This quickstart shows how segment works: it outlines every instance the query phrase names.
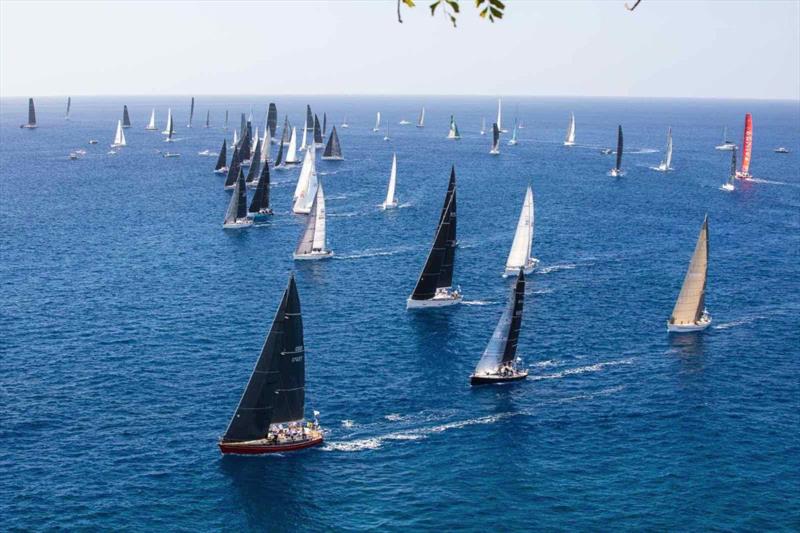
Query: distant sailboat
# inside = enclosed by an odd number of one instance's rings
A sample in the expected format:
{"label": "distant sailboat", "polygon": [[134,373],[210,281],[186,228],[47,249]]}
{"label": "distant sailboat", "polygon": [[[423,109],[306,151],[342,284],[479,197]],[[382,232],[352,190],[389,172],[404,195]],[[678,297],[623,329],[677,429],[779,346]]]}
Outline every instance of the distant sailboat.
{"label": "distant sailboat", "polygon": [[293,212],[297,214],[307,214],[311,211],[312,203],[316,195],[318,184],[318,180],[315,162],[315,151],[307,149],[301,170],[293,197],[294,201]]}
{"label": "distant sailboat", "polygon": [[310,130],[313,128],[314,124],[314,116],[310,107],[310,105],[307,105],[306,114],[306,118],[305,127],[309,129]]}
{"label": "distant sailboat", "polygon": [[296,128],[292,127],[291,134],[284,162],[284,165],[294,165],[299,163],[296,146],[297,142],[297,137]]}
{"label": "distant sailboat", "polygon": [[166,126],[164,131],[160,132],[165,135],[171,134],[169,133],[174,130],[173,123],[173,119],[171,111],[171,108],[168,109],[168,114]]}
{"label": "distant sailboat", "polygon": [[523,380],[527,377],[528,371],[524,369],[518,369],[516,354],[523,313],[525,285],[525,274],[519,270],[516,281],[510,291],[510,297],[502,315],[470,379],[471,385],[480,385],[493,384]]}
{"label": "distant sailboat", "polygon": [[425,109],[426,108],[422,107],[419,115],[417,124],[416,125],[417,128],[424,128],[425,113]]}
{"label": "distant sailboat", "polygon": [[246,187],[244,175],[240,167],[233,192],[225,217],[223,225],[223,229],[238,229],[252,226],[253,222],[247,215],[247,202]]}
{"label": "distant sailboat", "polygon": [[309,126],[307,121],[305,122],[304,122],[302,138],[301,144],[299,148],[300,151],[305,151],[307,148],[307,133]]}
{"label": "distant sailboat", "polygon": [[240,155],[238,147],[234,145],[234,153],[233,151],[231,162],[227,172],[226,180],[224,184],[224,189],[231,189],[235,187],[236,181],[241,170],[241,164]]}
{"label": "distant sailboat", "polygon": [[239,143],[238,130],[234,128],[233,133],[232,146],[237,147],[239,146]]}
{"label": "distant sailboat", "polygon": [[385,135],[383,139],[385,141],[389,141],[391,140],[390,133],[390,127],[388,122],[387,122]]}
{"label": "distant sailboat", "polygon": [[[293,274],[291,275],[259,356],[233,417],[218,444],[222,453],[247,454],[261,454],[293,451],[316,446],[324,441],[318,422],[305,422],[305,358],[303,328],[299,297]],[[283,427],[288,423],[294,427]]]}
{"label": "distant sailboat", "polygon": [[498,99],[498,105],[497,118],[496,123],[500,132],[505,134],[508,130],[502,128],[502,104],[501,99]]}
{"label": "distant sailboat", "polygon": [[749,172],[752,150],[753,130],[752,117],[750,113],[746,113],[745,120],[745,125],[743,137],[742,150],[741,169],[736,174],[736,178],[741,179],[751,179],[752,177]]}
{"label": "distant sailboat", "polygon": [[498,155],[500,152],[500,131],[497,125],[497,123],[493,123],[492,132],[492,145],[489,153],[493,155]]}
{"label": "distant sailboat", "polygon": [[654,168],[654,170],[662,172],[667,172],[673,170],[671,166],[672,157],[673,149],[673,142],[672,138],[671,127],[668,127],[667,143],[665,151],[665,157],[662,161],[659,166]]}
{"label": "distant sailboat", "polygon": [[128,110],[127,105],[124,105],[123,110],[122,128],[127,128],[131,127],[131,124]]}
{"label": "distant sailboat", "polygon": [[37,123],[35,110],[33,98],[29,98],[28,105],[28,120],[26,124],[23,124],[19,127],[26,129],[33,129],[37,128]]}
{"label": "distant sailboat", "polygon": [[735,148],[732,152],[730,170],[728,180],[720,188],[726,191],[733,191],[736,189],[734,184],[736,176],[737,156],[736,157],[737,151]]}
{"label": "distant sailboat", "polygon": [[724,127],[723,134],[723,143],[715,147],[716,150],[725,151],[729,151],[737,149],[737,146],[727,138],[727,127]]}
{"label": "distant sailboat", "polygon": [[447,137],[448,139],[459,140],[461,137],[459,133],[457,125],[453,115],[451,115],[450,120],[450,124],[448,133]]}
{"label": "distant sailboat", "polygon": [[228,170],[227,163],[226,165],[227,157],[227,142],[224,138],[218,157],[215,167],[214,172],[218,174],[226,174]]}
{"label": "distant sailboat", "polygon": [[[277,119],[278,117],[276,103],[270,103],[268,109],[267,121],[267,125],[271,135],[275,135],[277,131]],[[273,139],[272,142],[276,142]]]}
{"label": "distant sailboat", "polygon": [[698,331],[705,329],[711,324],[711,318],[705,308],[705,294],[709,253],[708,218],[706,214],[679,296],[667,324],[667,331],[676,333]]}
{"label": "distant sailboat", "polygon": [[149,122],[145,129],[148,130],[157,130],[156,121],[155,108],[153,108],[151,112],[151,114]]}
{"label": "distant sailboat", "polygon": [[349,128],[349,124],[348,124],[346,116],[343,119],[342,124],[341,122],[340,127],[345,129],[348,128]]}
{"label": "distant sailboat", "polygon": [[195,99],[193,96],[191,99],[190,112],[190,114],[188,123],[186,127],[188,128],[192,128],[194,111],[195,107]]}
{"label": "distant sailboat", "polygon": [[485,135],[486,133],[485,120],[486,119],[482,117],[480,132],[480,135]]}
{"label": "distant sailboat", "polygon": [[285,165],[283,163],[284,143],[281,139],[279,146],[278,154],[277,155],[275,161],[275,167],[276,169],[281,168],[285,168]]}
{"label": "distant sailboat", "polygon": [[624,175],[624,171],[621,169],[621,165],[623,150],[623,133],[621,125],[618,128],[618,140],[616,154],[616,158],[615,167],[608,174],[613,177],[618,177]]}
{"label": "distant sailboat", "polygon": [[539,261],[531,256],[534,232],[534,200],[532,188],[528,186],[509,255],[506,264],[504,277],[515,274],[521,269],[527,274],[531,273]]}
{"label": "distant sailboat", "polygon": [[339,139],[335,125],[333,127],[322,157],[323,160],[331,160],[340,161],[344,159],[342,153]]}
{"label": "distant sailboat", "polygon": [[377,132],[380,131],[381,116],[380,112],[377,112],[376,117],[376,121],[375,125],[373,129],[373,132]]}
{"label": "distant sailboat", "polygon": [[262,141],[262,148],[260,160],[262,163],[266,162],[270,160],[269,155],[270,149],[270,145],[272,141],[272,135],[271,131],[268,125],[265,129],[264,134]]}
{"label": "distant sailboat", "polygon": [[513,146],[517,144],[518,144],[517,134],[518,132],[518,126],[517,119],[515,119],[513,131],[512,129],[512,138],[508,141],[508,145]]}
{"label": "distant sailboat", "polygon": [[408,125],[412,122],[405,119],[401,119],[398,124],[401,125]]}
{"label": "distant sailboat", "polygon": [[204,127],[207,129],[210,128],[210,110],[207,110],[207,114]]}
{"label": "distant sailboat", "polygon": [[314,148],[321,148],[324,144],[324,138],[323,138],[319,120],[317,115],[315,113],[314,117],[313,140]]}
{"label": "distant sailboat", "polygon": [[322,183],[320,183],[316,188],[313,200],[309,208],[309,215],[306,222],[306,225],[293,255],[293,260],[314,260],[330,258],[334,255],[332,250],[327,248],[326,231],[326,217],[324,193]]}
{"label": "distant sailboat", "polygon": [[248,210],[250,214],[257,218],[261,218],[273,213],[270,207],[270,175],[268,162],[264,162],[262,168],[258,183]]}
{"label": "distant sailboat", "polygon": [[383,210],[396,208],[398,204],[397,200],[395,198],[396,178],[397,172],[397,159],[396,154],[393,154],[391,169],[386,198],[382,205]]}
{"label": "distant sailboat", "polygon": [[407,309],[415,308],[449,306],[461,302],[462,297],[459,289],[453,289],[452,284],[456,245],[456,195],[455,172],[453,166],[443,209],[439,221],[432,246],[425,263],[423,270],[411,295],[407,300]]}
{"label": "distant sailboat", "polygon": [[173,121],[170,115],[169,125],[168,126],[169,130],[167,133],[167,138],[163,140],[166,142],[173,142],[175,141],[174,136],[174,119]]}
{"label": "distant sailboat", "polygon": [[564,142],[564,146],[575,146],[575,137],[576,129],[575,118],[573,113],[571,113],[566,136]]}
{"label": "distant sailboat", "polygon": [[327,116],[326,112],[323,113],[322,130],[322,137],[324,140],[324,138],[327,134]]}
{"label": "distant sailboat", "polygon": [[261,158],[262,142],[260,138],[257,137],[256,146],[252,154],[251,163],[245,180],[247,185],[250,186],[254,185],[261,168]]}
{"label": "distant sailboat", "polygon": [[288,114],[285,118],[280,139],[284,144],[288,144],[291,133],[291,129],[288,120]]}
{"label": "distant sailboat", "polygon": [[71,97],[68,97],[67,103],[65,116],[65,120],[70,120],[71,101]]}
{"label": "distant sailboat", "polygon": [[223,130],[226,131],[228,130],[229,120],[229,112],[227,109],[225,112],[225,117],[224,121]]}
{"label": "distant sailboat", "polygon": [[118,123],[114,140],[111,146],[113,148],[122,147],[127,145],[126,140],[123,129],[122,121],[118,120]]}

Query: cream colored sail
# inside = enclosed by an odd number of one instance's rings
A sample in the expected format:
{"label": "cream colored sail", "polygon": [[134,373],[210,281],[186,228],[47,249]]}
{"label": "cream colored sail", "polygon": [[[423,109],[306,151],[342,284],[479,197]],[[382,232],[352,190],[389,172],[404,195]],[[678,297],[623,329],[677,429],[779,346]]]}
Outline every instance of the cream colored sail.
{"label": "cream colored sail", "polygon": [[575,118],[573,113],[571,113],[570,118],[570,122],[569,122],[567,134],[563,145],[571,146],[575,144]]}
{"label": "cream colored sail", "polygon": [[530,259],[534,230],[534,200],[532,190],[530,186],[528,186],[519,219],[511,249],[506,264],[506,269],[525,268]]}
{"label": "cream colored sail", "polygon": [[703,315],[708,262],[709,243],[708,238],[708,218],[706,215],[698,238],[694,252],[679,295],[669,321],[670,324],[687,325],[697,323]]}

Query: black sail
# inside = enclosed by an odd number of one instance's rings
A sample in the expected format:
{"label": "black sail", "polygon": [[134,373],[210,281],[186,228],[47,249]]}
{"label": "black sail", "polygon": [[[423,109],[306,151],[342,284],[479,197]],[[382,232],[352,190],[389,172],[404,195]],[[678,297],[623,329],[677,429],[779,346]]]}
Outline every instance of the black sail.
{"label": "black sail", "polygon": [[314,121],[314,117],[311,110],[310,105],[307,105],[306,127],[307,128],[312,128],[313,126]]}
{"label": "black sail", "polygon": [[193,96],[191,99],[190,113],[188,125],[187,127],[192,127],[193,118],[195,105],[195,99]]}
{"label": "black sail", "polygon": [[514,305],[510,328],[509,329],[501,362],[505,363],[513,361],[516,356],[517,348],[523,313],[524,296],[526,280],[522,269],[520,269],[517,278],[514,291]]}
{"label": "black sail", "polygon": [[500,133],[497,123],[493,123],[493,129],[492,127],[493,136],[492,151],[498,151],[499,149]]}
{"label": "black sail", "polygon": [[315,113],[314,118],[314,126],[313,130],[314,142],[315,144],[319,145],[323,144],[324,140],[323,136],[321,131],[320,122],[317,115]]}
{"label": "black sail", "polygon": [[271,135],[275,136],[277,125],[277,108],[275,103],[270,103],[269,105],[267,121],[267,125],[270,131]]}
{"label": "black sail", "polygon": [[207,114],[205,124],[205,128],[209,128],[210,126],[210,110],[207,110]]}
{"label": "black sail", "polygon": [[[232,419],[223,437],[223,441],[244,441],[260,439],[267,435],[271,423],[302,419],[304,410],[304,354],[289,356],[289,365],[285,362],[287,349],[294,350],[298,346],[303,347],[303,336],[299,297],[293,275],[291,276],[275,315],[258,359]],[[286,393],[286,385],[291,385],[295,390],[291,396]],[[294,416],[298,414],[297,418],[286,418],[287,414]],[[292,362],[292,358],[298,359]]]}
{"label": "black sail", "polygon": [[239,148],[240,160],[243,161],[249,160],[251,157],[251,150],[252,140],[250,132],[246,127],[245,132],[239,143]]}
{"label": "black sail", "polygon": [[255,149],[252,156],[252,161],[247,173],[246,182],[251,184],[260,170],[260,159],[262,144],[260,137],[257,141]]}
{"label": "black sail", "polygon": [[[448,268],[446,264],[448,247],[452,245],[450,239],[450,228],[453,196],[445,209],[445,213],[438,226],[433,244],[417,284],[411,296],[412,300],[425,300],[432,299],[436,292],[437,288],[445,287],[451,285],[443,285],[441,279],[444,277],[452,280],[452,262]],[[450,272],[446,272],[449,267]]]}
{"label": "black sail", "polygon": [[258,184],[249,208],[249,213],[258,213],[261,209],[265,209],[269,208],[270,196],[270,177],[269,164],[265,160],[261,173]]}
{"label": "black sail", "polygon": [[33,98],[29,98],[28,115],[28,124],[26,125],[32,126],[37,126],[36,116]]}
{"label": "black sail", "polygon": [[127,128],[131,126],[131,124],[128,110],[127,105],[124,105],[123,112],[123,119],[122,126]]}
{"label": "black sail", "polygon": [[730,177],[731,183],[734,178],[735,178],[737,165],[737,150],[735,147],[732,151],[731,163],[730,172]]}
{"label": "black sail", "polygon": [[[452,165],[446,200],[449,196],[449,221],[447,227],[448,231],[445,243],[445,251],[440,274],[437,283],[437,288],[452,287],[453,272],[454,268],[457,239],[456,231],[457,227],[457,196],[456,179],[454,167]],[[440,220],[444,220],[447,215],[448,208],[446,204],[443,210]]]}
{"label": "black sail", "polygon": [[218,158],[215,166],[215,170],[219,170],[225,167],[227,159],[227,146],[226,139],[224,139],[223,144],[220,150]]}
{"label": "black sail", "polygon": [[621,169],[621,165],[623,150],[623,133],[621,125],[618,125],[618,141],[616,155],[616,164],[615,168],[618,170]]}
{"label": "black sail", "polygon": [[275,162],[275,167],[280,166],[283,161],[283,159],[284,141],[282,140],[281,139],[279,149]]}
{"label": "black sail", "polygon": [[327,117],[326,112],[323,113],[322,129],[322,133],[323,139],[327,132]]}
{"label": "black sail", "polygon": [[240,138],[244,137],[246,130],[246,125],[247,123],[246,118],[244,113],[241,113],[240,124]]}
{"label": "black sail", "polygon": [[229,111],[227,110],[225,111],[224,130],[227,130],[228,128],[229,116]]}
{"label": "black sail", "polygon": [[69,118],[71,106],[71,97],[68,97],[66,112],[66,117]]}
{"label": "black sail", "polygon": [[333,126],[332,131],[324,151],[323,154],[323,158],[339,159],[343,158],[342,157],[341,147],[335,125]]}
{"label": "black sail", "polygon": [[241,161],[238,148],[234,146],[234,151],[232,157],[228,170],[224,187],[231,187],[235,185],[241,166]]}

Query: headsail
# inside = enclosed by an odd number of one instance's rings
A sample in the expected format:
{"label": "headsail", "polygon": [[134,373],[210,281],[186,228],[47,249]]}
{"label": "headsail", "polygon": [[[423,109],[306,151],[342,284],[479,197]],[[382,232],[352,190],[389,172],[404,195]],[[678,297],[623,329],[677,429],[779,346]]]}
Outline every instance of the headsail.
{"label": "headsail", "polygon": [[514,361],[516,354],[523,313],[525,285],[525,275],[520,269],[516,282],[512,287],[510,296],[505,309],[475,369],[475,375],[490,374],[496,373],[502,365]]}
{"label": "headsail", "polygon": [[340,144],[336,128],[337,127],[333,126],[331,133],[323,154],[323,159],[330,160],[342,160],[343,158]]}
{"label": "headsail", "polygon": [[448,134],[447,139],[460,139],[460,136],[455,119],[454,120],[454,115],[451,115],[450,120],[450,125]]}
{"label": "headsail", "polygon": [[393,156],[386,198],[383,204],[384,209],[391,207],[393,207],[397,205],[395,198],[396,181],[397,171],[397,159],[396,152]]}
{"label": "headsail", "polygon": [[419,128],[423,128],[424,126],[425,113],[425,109],[423,106],[422,108],[419,115],[418,122],[416,126]]}
{"label": "headsail", "polygon": [[227,209],[224,221],[225,224],[233,223],[247,218],[247,202],[245,178],[241,168],[239,169],[232,196]]}
{"label": "headsail", "polygon": [[126,146],[126,141],[123,129],[122,121],[118,121],[118,123],[112,147],[119,147]]}
{"label": "headsail", "polygon": [[296,128],[293,127],[291,130],[291,134],[288,147],[285,158],[285,164],[295,164],[299,162],[297,155],[297,150],[296,146],[297,142],[297,137]]}
{"label": "headsail", "polygon": [[318,184],[315,162],[315,151],[310,148],[306,153],[296,187],[294,195],[295,202],[293,208],[294,213],[310,213],[311,205],[317,192]]}
{"label": "headsail", "polygon": [[253,152],[251,163],[248,171],[246,179],[246,183],[249,184],[253,183],[260,170],[261,160],[262,141],[259,137],[256,142],[256,146]]}
{"label": "headsail", "polygon": [[669,320],[669,324],[687,325],[696,323],[701,319],[705,306],[705,293],[709,252],[708,219],[706,215],[679,295]]}
{"label": "headsail", "polygon": [[506,265],[507,270],[518,268],[523,270],[528,264],[530,259],[534,233],[534,200],[532,188],[528,186],[511,248]]}
{"label": "headsail", "polygon": [[233,187],[235,184],[241,169],[241,162],[240,155],[238,147],[234,146],[234,151],[232,157],[231,162],[229,166],[224,187],[229,188]]}
{"label": "headsail", "polygon": [[380,130],[381,117],[381,113],[377,111],[376,116],[376,121],[373,131],[376,132]]}
{"label": "headsail", "polygon": [[492,145],[490,150],[490,154],[496,155],[500,153],[500,148],[499,150],[500,142],[500,131],[497,123],[493,123],[492,130]]}
{"label": "headsail", "polygon": [[226,167],[227,155],[227,142],[225,138],[224,140],[218,156],[214,171],[218,171],[221,169]]}
{"label": "headsail", "polygon": [[268,210],[270,206],[270,174],[268,162],[264,162],[259,179],[258,184],[249,208],[249,213],[258,213],[263,210]]}
{"label": "headsail", "polygon": [[452,285],[453,261],[455,249],[454,226],[452,231],[451,226],[455,220],[454,204],[455,196],[450,196],[450,200],[447,204],[436,231],[434,241],[421,274],[410,298],[412,300],[430,300],[435,296],[437,289],[451,287]]}
{"label": "headsail", "polygon": [[618,127],[618,141],[616,153],[616,161],[615,168],[617,171],[621,170],[621,165],[623,150],[623,132],[620,124]]}
{"label": "headsail", "polygon": [[313,142],[315,147],[319,147],[323,146],[324,142],[324,138],[323,138],[319,120],[317,115],[315,113],[314,117],[313,138]]}
{"label": "headsail", "polygon": [[171,110],[171,108],[168,108],[168,112],[167,123],[164,131],[162,131],[162,134],[166,135],[170,134],[171,131],[173,131],[173,120]]}
{"label": "headsail", "polygon": [[673,148],[673,142],[672,138],[671,127],[669,127],[668,130],[667,143],[665,151],[665,157],[662,162],[661,167],[665,170],[671,170],[671,164]]}
{"label": "headsail", "polygon": [[306,226],[302,234],[295,251],[295,256],[300,256],[315,253],[324,253],[328,252],[327,248],[326,233],[326,218],[324,192],[321,182],[315,193],[309,212],[309,216],[306,222]]}
{"label": "headsail", "polygon": [[150,130],[156,130],[157,128],[156,123],[155,108],[153,108],[151,112],[150,120],[149,120],[148,124],[145,129]]}

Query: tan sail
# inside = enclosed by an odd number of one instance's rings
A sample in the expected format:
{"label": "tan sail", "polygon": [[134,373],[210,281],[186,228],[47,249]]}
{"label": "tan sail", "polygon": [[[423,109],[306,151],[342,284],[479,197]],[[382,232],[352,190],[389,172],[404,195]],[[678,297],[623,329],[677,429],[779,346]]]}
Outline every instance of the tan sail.
{"label": "tan sail", "polygon": [[708,262],[709,243],[708,238],[708,216],[704,220],[690,264],[679,295],[668,324],[686,325],[698,323],[703,315]]}

